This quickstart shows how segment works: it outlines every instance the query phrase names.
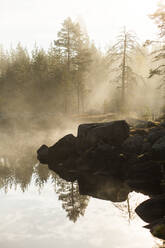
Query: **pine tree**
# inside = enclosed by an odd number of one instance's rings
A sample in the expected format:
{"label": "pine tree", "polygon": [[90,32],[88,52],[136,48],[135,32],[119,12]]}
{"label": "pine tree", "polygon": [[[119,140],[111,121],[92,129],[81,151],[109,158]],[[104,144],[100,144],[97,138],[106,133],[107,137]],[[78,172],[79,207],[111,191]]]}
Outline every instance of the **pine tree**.
{"label": "pine tree", "polygon": [[127,103],[126,99],[129,94],[137,84],[138,80],[143,80],[141,76],[136,73],[132,66],[133,60],[132,62],[133,55],[136,51],[140,49],[135,35],[133,33],[129,32],[127,32],[124,28],[124,31],[117,37],[117,41],[116,44],[111,47],[108,52],[107,59],[109,65],[110,73],[111,80],[110,81],[116,84],[117,84],[117,88],[120,89],[120,98],[119,102],[121,112],[125,112],[127,107]]}
{"label": "pine tree", "polygon": [[[54,42],[56,49],[60,49],[63,66],[63,76],[64,92],[65,112],[68,112],[68,103],[71,98],[74,99],[74,92],[77,97],[77,112],[80,112],[80,101],[82,106],[81,108],[83,109],[83,93],[84,86],[83,84],[85,73],[90,62],[90,55],[88,47],[89,43],[88,36],[82,32],[79,24],[74,22],[68,17],[63,23],[60,31],[58,34],[58,39]],[[72,106],[71,102],[69,106]]]}

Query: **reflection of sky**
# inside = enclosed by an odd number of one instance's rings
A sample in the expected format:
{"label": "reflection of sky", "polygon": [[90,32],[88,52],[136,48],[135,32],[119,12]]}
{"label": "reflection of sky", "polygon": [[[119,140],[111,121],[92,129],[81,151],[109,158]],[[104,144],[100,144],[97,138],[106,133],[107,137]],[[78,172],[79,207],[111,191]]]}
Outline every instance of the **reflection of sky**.
{"label": "reflection of sky", "polygon": [[91,199],[88,206],[84,217],[80,217],[75,224],[71,222],[65,217],[66,215],[65,211],[61,208],[61,203],[58,199],[51,186],[47,184],[40,195],[35,187],[30,186],[28,191],[22,194],[18,189],[17,191],[11,190],[5,195],[1,190],[1,206],[0,217],[1,221],[0,230],[0,248],[23,248],[36,247],[43,248],[47,247],[51,248],[60,247],[65,248],[76,247],[85,248],[83,247],[92,248],[96,247],[103,248],[109,247],[114,248],[151,248],[153,245],[153,239],[147,230],[142,228],[143,223],[137,218],[130,226],[125,219],[120,216],[119,210],[114,207],[110,202],[95,199]]}

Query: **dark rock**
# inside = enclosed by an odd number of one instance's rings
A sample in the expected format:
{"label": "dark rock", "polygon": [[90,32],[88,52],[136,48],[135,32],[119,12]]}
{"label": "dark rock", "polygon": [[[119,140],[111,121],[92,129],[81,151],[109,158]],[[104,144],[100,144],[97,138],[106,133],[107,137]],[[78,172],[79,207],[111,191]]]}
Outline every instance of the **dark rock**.
{"label": "dark rock", "polygon": [[139,129],[134,129],[130,130],[130,135],[137,135],[135,134],[142,136],[146,136],[148,133],[146,129],[141,129],[137,128]]}
{"label": "dark rock", "polygon": [[70,182],[74,182],[77,178],[77,174],[76,171],[71,171],[73,170],[69,171],[68,169],[65,169],[65,166],[63,164],[59,164],[58,166],[50,168],[50,166],[48,167],[57,173],[60,177],[66,181]]}
{"label": "dark rock", "polygon": [[138,135],[133,135],[135,136],[130,136],[123,142],[122,147],[123,151],[126,152],[133,153],[137,153],[137,154],[141,152],[143,143],[143,140],[142,136]]}
{"label": "dark rock", "polygon": [[144,226],[144,228],[148,229],[152,229],[155,225],[161,224],[165,224],[165,217],[162,218],[158,219],[157,219],[154,221]]}
{"label": "dark rock", "polygon": [[154,227],[150,230],[153,236],[157,237],[157,238],[165,240],[165,220],[164,223],[155,225],[156,226],[152,226]]}
{"label": "dark rock", "polygon": [[75,158],[75,156],[77,153],[77,139],[71,134],[69,134],[65,136],[56,143],[53,146],[49,147],[49,163],[57,164],[61,163],[71,157]]}
{"label": "dark rock", "polygon": [[165,121],[163,119],[160,124],[161,127],[165,127]]}
{"label": "dark rock", "polygon": [[144,153],[153,151],[152,150],[152,145],[148,142],[144,141],[144,143],[143,143],[141,152]]}
{"label": "dark rock", "polygon": [[127,118],[127,121],[129,125],[134,127],[135,128],[146,128],[155,126],[157,125],[153,122],[149,121],[141,120],[134,118]]}
{"label": "dark rock", "polygon": [[114,176],[118,176],[119,179],[122,173],[122,158],[121,158],[117,148],[108,144],[106,144],[102,142],[101,142],[96,145],[85,151],[77,162],[78,166],[76,167],[83,171],[83,167],[86,171],[87,170],[90,172],[95,172],[99,170],[106,170],[109,175]]}
{"label": "dark rock", "polygon": [[88,146],[91,146],[97,143],[98,142],[102,141],[105,143],[111,144],[114,145],[121,145],[124,140],[129,136],[129,129],[128,124],[123,120],[119,120],[121,121],[114,121],[105,123],[91,124],[81,124],[78,129],[78,139],[80,140],[81,144],[84,144]]}
{"label": "dark rock", "polygon": [[148,182],[152,182],[159,183],[162,178],[161,164],[159,164],[153,161],[144,161],[144,162],[139,158],[138,162],[134,164],[131,164],[128,169],[128,179],[137,180],[135,181],[140,180]]}
{"label": "dark rock", "polygon": [[71,173],[70,170],[72,170],[76,168],[76,163],[78,155],[77,152],[77,139],[71,134],[65,136],[61,139],[54,145],[48,148],[48,168],[54,171],[61,177],[67,181],[75,181],[76,178],[75,173]]}
{"label": "dark rock", "polygon": [[143,227],[150,229],[150,233],[151,232],[153,236],[157,237],[157,238],[165,240],[165,217],[162,218],[157,220]]}
{"label": "dark rock", "polygon": [[154,144],[160,137],[165,136],[165,129],[163,128],[158,127],[156,128],[151,129],[147,137],[148,142],[151,142],[149,143]]}
{"label": "dark rock", "polygon": [[147,181],[143,179],[139,179],[135,180],[136,179],[131,179],[126,181],[128,185],[131,189],[132,190],[145,195],[151,196],[158,195],[162,193],[162,189],[158,182]]}
{"label": "dark rock", "polygon": [[149,199],[140,204],[135,210],[138,215],[146,222],[150,223],[159,219],[163,218],[165,215],[165,194],[162,194],[162,195]]}
{"label": "dark rock", "polygon": [[165,136],[161,137],[154,143],[152,147],[153,153],[154,158],[160,160],[164,160],[165,158]]}
{"label": "dark rock", "polygon": [[157,124],[151,121],[148,121],[148,123],[147,127],[150,127],[148,128],[153,127],[157,126]]}
{"label": "dark rock", "polygon": [[42,145],[37,151],[37,159],[41,162],[39,163],[48,164],[48,147],[46,145]]}

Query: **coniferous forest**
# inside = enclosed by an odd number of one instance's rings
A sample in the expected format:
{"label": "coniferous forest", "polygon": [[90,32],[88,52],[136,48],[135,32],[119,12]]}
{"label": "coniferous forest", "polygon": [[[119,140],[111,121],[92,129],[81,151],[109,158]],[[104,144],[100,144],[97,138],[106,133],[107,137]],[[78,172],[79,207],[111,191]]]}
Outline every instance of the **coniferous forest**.
{"label": "coniferous forest", "polygon": [[[98,46],[96,41],[92,40],[82,20],[76,21],[69,17],[63,20],[57,33],[54,34],[54,39],[49,41],[48,48],[44,48],[36,42],[31,50],[20,40],[17,45],[7,49],[0,43],[0,136],[1,140],[0,153],[0,187],[2,203],[1,217],[2,221],[1,235],[4,240],[0,239],[0,247],[9,247],[7,242],[11,242],[12,247],[20,247],[24,244],[31,247],[44,247],[45,243],[49,247],[71,247],[67,245],[86,247],[106,247],[107,243],[115,247],[120,247],[120,243],[128,242],[124,247],[131,245],[138,247],[138,242],[147,245],[143,240],[144,233],[136,235],[139,230],[138,221],[133,223],[135,229],[131,229],[123,222],[130,223],[133,219],[138,217],[135,212],[141,202],[152,196],[162,195],[165,202],[165,101],[165,5],[161,4],[148,18],[157,26],[157,38],[144,40],[126,26],[122,26],[114,40],[107,21],[106,29],[109,37],[104,48]],[[163,222],[163,239],[165,237],[164,201],[162,209],[158,206],[146,211],[151,217],[158,213],[154,219]],[[100,205],[107,200],[108,215]],[[72,222],[65,227],[63,215]],[[148,221],[148,228],[155,237],[154,230]],[[30,20],[28,15],[27,21],[30,28]],[[65,236],[69,237],[65,246]],[[73,229],[73,222],[78,226]],[[34,212],[29,219],[30,211]],[[121,19],[119,15],[113,19]],[[18,227],[18,235],[14,234]],[[42,199],[37,198],[42,193]],[[122,222],[118,217],[124,217]],[[57,201],[61,209],[56,206]],[[21,219],[23,224],[19,226]],[[154,247],[165,247],[158,245]]]}
{"label": "coniferous forest", "polygon": [[153,116],[158,115],[163,111],[164,103],[164,44],[163,40],[164,36],[164,20],[160,8],[151,17],[157,24],[160,34],[157,41],[153,41],[147,40],[145,43],[141,44],[136,34],[124,28],[119,33],[115,42],[107,47],[104,52],[96,47],[81,24],[74,22],[69,18],[64,20],[57,35],[57,39],[50,42],[49,49],[45,50],[35,44],[33,50],[29,51],[19,43],[16,48],[12,48],[6,51],[1,45],[0,52],[0,79],[1,87],[0,112],[2,116],[7,116],[13,114],[40,114],[49,113],[55,115],[70,115],[108,113],[135,113],[139,116],[149,115]]}

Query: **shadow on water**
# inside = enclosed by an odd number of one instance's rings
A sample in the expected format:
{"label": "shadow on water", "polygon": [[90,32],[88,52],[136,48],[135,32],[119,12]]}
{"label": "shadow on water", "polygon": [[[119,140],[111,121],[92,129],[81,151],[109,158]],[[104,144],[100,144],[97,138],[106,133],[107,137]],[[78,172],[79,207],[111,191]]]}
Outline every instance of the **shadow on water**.
{"label": "shadow on water", "polygon": [[[54,191],[58,196],[58,198],[62,205],[62,208],[66,211],[68,219],[72,221],[76,222],[79,217],[84,215],[91,196],[92,197],[113,202],[114,206],[119,209],[122,215],[130,221],[135,216],[134,207],[130,201],[132,197],[130,193],[131,191],[129,187],[123,182],[117,179],[111,178],[107,179],[105,176],[95,175],[91,178],[88,174],[83,174],[81,178],[74,182],[68,182],[61,178],[54,172],[48,169],[49,168],[38,163],[36,158],[31,148],[25,149],[27,148],[25,145],[23,154],[18,150],[13,154],[6,155],[0,158],[0,189],[4,191],[7,194],[13,187],[16,191],[19,187],[23,193],[24,192],[28,191],[29,186],[33,183],[38,190],[40,194],[45,185],[50,182],[54,189]],[[16,156],[17,152],[19,155]]]}
{"label": "shadow on water", "polygon": [[39,142],[43,142],[43,140],[32,142],[33,138],[33,134],[25,133],[19,134],[19,140],[17,134],[9,137],[4,134],[1,150],[0,165],[0,189],[7,194],[13,187],[16,191],[19,187],[22,192],[26,192],[32,183],[37,189],[40,194],[45,185],[50,181],[62,205],[62,208],[66,211],[68,219],[74,222],[81,216],[84,216],[87,207],[91,196],[92,197],[104,200],[108,200],[114,202],[114,206],[118,208],[122,213],[125,212],[129,220],[132,218],[133,210],[131,214],[128,195],[130,192],[130,188],[123,182],[117,179],[111,178],[107,179],[106,177],[99,175],[95,175],[92,177],[85,173],[74,182],[68,182],[59,177],[56,173],[48,169],[49,168],[38,163],[35,152]]}
{"label": "shadow on water", "polygon": [[73,222],[76,222],[80,216],[84,216],[87,207],[89,203],[90,197],[92,197],[113,202],[113,204],[126,219],[130,222],[135,217],[135,209],[140,202],[145,199],[133,199],[133,191],[147,195],[152,195],[154,191],[148,188],[139,188],[128,186],[127,182],[117,177],[112,177],[99,173],[95,172],[91,174],[83,172],[72,182],[66,181],[59,177],[56,173],[51,170],[49,170],[47,166],[39,164],[36,157],[36,151],[40,144],[47,142],[51,144],[55,139],[57,140],[62,135],[58,131],[54,133],[50,133],[50,137],[44,135],[45,132],[38,132],[38,138],[34,137],[35,131],[27,133],[18,131],[8,135],[2,132],[1,139],[2,145],[0,149],[0,189],[8,193],[9,190],[15,188],[15,189],[20,188],[22,192],[26,192],[31,184],[34,184],[40,194],[45,185],[49,182],[51,182],[55,192],[58,196],[58,200],[61,202],[62,206],[66,213],[67,218]]}
{"label": "shadow on water", "polygon": [[23,145],[18,148],[18,146],[12,148],[12,152],[8,154],[6,150],[3,154],[0,159],[0,189],[5,191],[6,195],[13,187],[16,191],[19,187],[23,193],[24,192],[28,191],[29,186],[33,183],[38,190],[40,194],[46,183],[51,182],[55,192],[58,196],[58,198],[62,205],[62,208],[66,211],[68,219],[72,221],[76,222],[79,217],[84,215],[91,196],[92,197],[113,202],[115,207],[119,209],[122,215],[124,214],[129,221],[132,219],[135,214],[133,210],[130,205],[130,197],[129,193],[131,192],[130,188],[123,182],[120,180],[112,178],[107,179],[105,176],[97,175],[92,176],[85,173],[74,182],[68,182],[61,178],[54,172],[48,169],[49,168],[38,163],[34,152],[33,147],[28,147],[25,145]]}

